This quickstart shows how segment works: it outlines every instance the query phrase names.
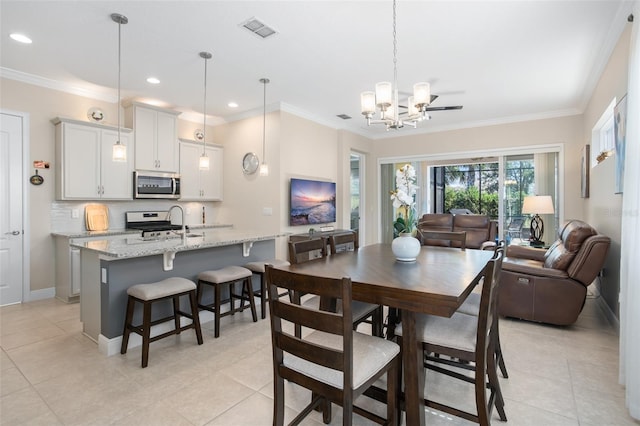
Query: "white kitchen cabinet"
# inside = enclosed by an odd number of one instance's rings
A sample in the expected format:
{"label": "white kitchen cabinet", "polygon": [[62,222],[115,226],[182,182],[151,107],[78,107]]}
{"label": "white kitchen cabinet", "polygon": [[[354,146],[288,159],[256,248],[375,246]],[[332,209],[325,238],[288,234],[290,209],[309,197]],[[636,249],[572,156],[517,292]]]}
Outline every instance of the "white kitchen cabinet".
{"label": "white kitchen cabinet", "polygon": [[127,162],[113,162],[112,157],[112,148],[117,140],[117,128],[103,125],[75,120],[58,118],[53,120],[56,127],[56,198],[60,200],[92,200],[96,199],[125,200],[132,199],[132,142],[130,137],[131,129],[121,129],[121,143],[127,147]]}
{"label": "white kitchen cabinet", "polygon": [[177,117],[180,113],[175,111],[163,109],[140,103],[132,102],[125,107],[125,126],[132,126],[135,132],[135,170],[150,170],[168,172],[177,172],[179,167],[178,158]]}
{"label": "white kitchen cabinet", "polygon": [[206,145],[205,151],[210,160],[210,165],[209,170],[199,170],[199,159],[203,151],[203,144],[192,141],[180,140],[180,148],[181,200],[188,201],[222,201],[223,197],[223,147],[218,145]]}

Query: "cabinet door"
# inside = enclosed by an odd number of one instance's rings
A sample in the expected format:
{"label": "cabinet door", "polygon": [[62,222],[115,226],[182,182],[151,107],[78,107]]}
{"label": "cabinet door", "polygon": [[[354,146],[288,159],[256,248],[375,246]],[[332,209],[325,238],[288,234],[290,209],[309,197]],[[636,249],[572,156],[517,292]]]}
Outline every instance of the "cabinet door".
{"label": "cabinet door", "polygon": [[219,147],[207,147],[206,152],[210,159],[210,168],[206,171],[200,171],[200,183],[203,199],[209,201],[222,201],[223,197],[223,148]]}
{"label": "cabinet door", "polygon": [[157,112],[152,110],[138,107],[134,107],[135,150],[135,168],[141,170],[157,170],[157,161],[155,145],[156,145],[156,132],[157,128],[156,124]]}
{"label": "cabinet door", "polygon": [[62,136],[62,158],[63,188],[62,199],[96,199],[100,197],[100,147],[101,129],[67,123],[63,123]]}
{"label": "cabinet door", "polygon": [[156,133],[157,137],[156,146],[156,158],[158,162],[158,169],[162,171],[173,172],[178,172],[178,165],[177,119],[175,115],[158,111],[156,120],[157,126]]}
{"label": "cabinet door", "polygon": [[194,144],[186,143],[180,143],[179,151],[180,155],[181,195],[180,200],[200,200],[201,198],[199,159],[202,151],[202,147]]}
{"label": "cabinet door", "polygon": [[132,163],[131,156],[133,151],[131,148],[131,142],[128,134],[121,133],[121,143],[125,145],[127,149],[127,162],[116,162],[112,161],[112,154],[113,146],[117,140],[117,131],[103,130],[102,135],[101,148],[102,152],[101,161],[101,183],[103,191],[102,196],[103,199],[132,199],[133,192],[132,185]]}

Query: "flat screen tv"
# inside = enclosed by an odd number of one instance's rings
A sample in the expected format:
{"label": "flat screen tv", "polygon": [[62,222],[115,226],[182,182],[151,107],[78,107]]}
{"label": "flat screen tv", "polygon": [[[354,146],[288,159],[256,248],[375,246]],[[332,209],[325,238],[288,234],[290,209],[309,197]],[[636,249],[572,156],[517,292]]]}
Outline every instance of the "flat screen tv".
{"label": "flat screen tv", "polygon": [[336,182],[330,182],[292,178],[290,182],[290,218],[289,222],[291,226],[321,224],[336,222]]}

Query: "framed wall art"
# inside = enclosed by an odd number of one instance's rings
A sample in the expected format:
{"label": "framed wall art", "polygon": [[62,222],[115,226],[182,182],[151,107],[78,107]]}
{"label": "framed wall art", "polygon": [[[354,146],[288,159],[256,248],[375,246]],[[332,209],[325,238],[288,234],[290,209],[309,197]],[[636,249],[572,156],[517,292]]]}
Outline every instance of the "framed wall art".
{"label": "framed wall art", "polygon": [[587,144],[582,148],[581,153],[581,198],[589,198],[589,188],[590,164],[590,145]]}

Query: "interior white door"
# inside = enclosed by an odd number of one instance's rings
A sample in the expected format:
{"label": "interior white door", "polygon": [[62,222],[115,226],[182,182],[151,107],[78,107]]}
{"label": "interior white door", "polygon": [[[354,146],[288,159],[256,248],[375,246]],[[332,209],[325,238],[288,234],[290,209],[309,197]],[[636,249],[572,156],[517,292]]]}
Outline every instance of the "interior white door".
{"label": "interior white door", "polygon": [[23,196],[22,191],[23,161],[22,157],[23,129],[22,117],[3,113],[0,116],[0,242],[0,305],[14,304],[22,302],[23,286],[23,242],[22,204]]}

